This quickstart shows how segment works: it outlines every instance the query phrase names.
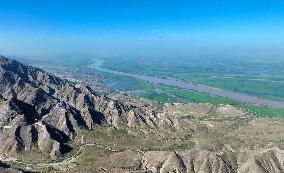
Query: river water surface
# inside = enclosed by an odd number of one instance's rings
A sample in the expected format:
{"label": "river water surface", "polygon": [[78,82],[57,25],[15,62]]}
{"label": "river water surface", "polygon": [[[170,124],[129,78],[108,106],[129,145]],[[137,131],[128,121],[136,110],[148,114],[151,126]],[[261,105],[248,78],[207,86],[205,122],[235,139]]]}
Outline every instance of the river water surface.
{"label": "river water surface", "polygon": [[260,105],[267,106],[275,108],[284,109],[284,102],[277,101],[250,96],[238,93],[227,91],[220,89],[208,86],[203,85],[193,84],[189,82],[186,82],[173,79],[167,79],[159,77],[155,77],[141,74],[137,74],[122,72],[117,71],[104,68],[100,67],[103,63],[103,61],[98,60],[88,67],[90,67],[100,71],[113,74],[141,79],[148,82],[156,84],[162,84],[170,86],[172,86],[184,89],[193,90],[199,92],[206,93],[231,99],[239,101],[252,103]]}

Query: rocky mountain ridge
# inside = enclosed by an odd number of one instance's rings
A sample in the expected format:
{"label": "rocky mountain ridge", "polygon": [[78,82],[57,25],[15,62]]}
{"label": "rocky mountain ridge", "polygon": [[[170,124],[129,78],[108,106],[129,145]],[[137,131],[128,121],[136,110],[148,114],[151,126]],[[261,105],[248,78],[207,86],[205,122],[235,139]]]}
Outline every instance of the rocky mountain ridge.
{"label": "rocky mountain ridge", "polygon": [[[106,123],[118,128],[122,124],[126,124],[133,129],[137,126],[145,126],[157,127],[157,119],[156,114],[159,110],[154,107],[150,108],[140,107],[130,104],[125,104],[94,91],[87,86],[82,86],[47,73],[39,69],[24,65],[13,60],[2,57],[0,59],[0,80],[1,82],[0,93],[2,100],[0,112],[2,112],[0,118],[2,119],[0,128],[3,132],[0,136],[2,140],[0,151],[12,155],[19,151],[31,149],[33,143],[37,143],[37,146],[42,152],[49,153],[52,157],[68,150],[67,142],[75,137],[78,129],[94,129],[96,125],[100,125]],[[11,139],[11,135],[16,137]]]}

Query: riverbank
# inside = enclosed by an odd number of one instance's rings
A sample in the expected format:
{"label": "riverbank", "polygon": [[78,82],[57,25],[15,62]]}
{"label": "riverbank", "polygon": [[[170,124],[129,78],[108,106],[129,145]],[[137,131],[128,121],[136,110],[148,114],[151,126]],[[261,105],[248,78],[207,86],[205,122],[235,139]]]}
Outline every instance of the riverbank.
{"label": "riverbank", "polygon": [[109,73],[117,75],[130,77],[143,80],[154,84],[161,84],[169,86],[171,86],[183,89],[192,90],[197,92],[210,94],[231,99],[238,101],[244,102],[251,103],[263,106],[266,106],[278,109],[284,109],[284,102],[260,98],[256,97],[228,91],[221,89],[203,85],[194,84],[187,82],[172,79],[150,76],[142,74],[137,74],[122,72],[104,68],[100,66],[103,65],[103,61],[95,61],[94,63],[87,67],[92,68],[93,68],[102,72]]}

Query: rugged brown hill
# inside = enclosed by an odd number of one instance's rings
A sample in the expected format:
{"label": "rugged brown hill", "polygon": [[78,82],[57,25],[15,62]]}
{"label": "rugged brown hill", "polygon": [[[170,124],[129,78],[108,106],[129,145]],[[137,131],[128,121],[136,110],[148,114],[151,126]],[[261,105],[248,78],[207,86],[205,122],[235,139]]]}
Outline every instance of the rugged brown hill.
{"label": "rugged brown hill", "polygon": [[[1,126],[2,132],[0,136],[1,140],[0,151],[8,155],[12,155],[19,151],[26,150],[36,147],[42,152],[50,154],[51,157],[66,152],[69,148],[65,143],[72,139],[75,134],[77,129],[82,128],[92,128],[93,124],[100,123],[103,117],[97,116],[95,108],[88,99],[86,95],[80,92],[80,88],[76,88],[74,84],[58,78],[39,69],[29,67],[1,56],[0,61],[0,80],[1,84],[0,91],[0,95],[3,97],[0,110]],[[75,107],[69,104],[77,101]]]}
{"label": "rugged brown hill", "polygon": [[[93,129],[96,125],[107,124],[117,127],[126,125],[132,128],[139,128],[143,126],[157,128],[158,124],[157,112],[159,112],[157,106],[144,105],[140,106],[125,102],[121,102],[94,91],[90,87],[79,85],[69,81],[61,79],[40,69],[24,65],[14,60],[8,59],[4,57],[0,57],[0,95],[2,99],[0,110],[0,128],[2,132],[0,134],[0,150],[7,155],[12,155],[23,150],[28,150],[34,147],[38,148],[42,152],[48,154],[52,157],[67,152],[71,148],[66,144],[75,137],[79,129]],[[167,121],[167,123],[162,123],[171,125],[171,121]]]}

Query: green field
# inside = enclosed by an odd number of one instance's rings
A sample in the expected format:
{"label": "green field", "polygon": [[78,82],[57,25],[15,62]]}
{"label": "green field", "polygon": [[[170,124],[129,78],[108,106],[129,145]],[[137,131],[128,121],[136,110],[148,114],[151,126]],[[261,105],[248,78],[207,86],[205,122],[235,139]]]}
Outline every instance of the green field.
{"label": "green field", "polygon": [[[103,83],[109,88],[114,91],[118,90],[120,91],[127,92],[131,95],[148,99],[157,101],[161,103],[161,104],[178,102],[187,103],[209,103],[215,105],[228,104],[247,111],[251,113],[254,116],[268,117],[273,118],[284,119],[284,110],[278,109],[246,103],[222,97],[212,95],[204,93],[200,93],[193,91],[178,88],[169,86],[161,85],[157,85],[146,82],[142,80],[116,75],[98,71],[94,71],[96,75],[103,79]],[[132,92],[134,91],[140,91],[138,92]]]}
{"label": "green field", "polygon": [[162,103],[172,102],[172,101],[169,96],[170,95],[174,95],[180,98],[184,101],[182,102],[201,103],[209,103],[214,105],[227,104],[232,105],[236,107],[247,111],[252,113],[252,114],[256,116],[271,117],[277,118],[284,119],[284,110],[271,108],[269,107],[262,106],[241,102],[230,99],[217,96],[210,95],[205,93],[199,93],[192,91],[176,88],[164,86],[159,86],[163,92],[162,94],[152,93],[142,94],[141,96],[145,98],[152,99],[158,101]]}
{"label": "green field", "polygon": [[273,100],[284,101],[284,62],[281,61],[277,62],[271,62],[236,60],[217,60],[213,61],[207,60],[206,61],[184,60],[183,62],[171,60],[155,60],[121,59],[106,59],[103,67],[123,72],[140,73],[154,76],[167,77],[185,81],[197,84],[201,84],[236,92]]}

